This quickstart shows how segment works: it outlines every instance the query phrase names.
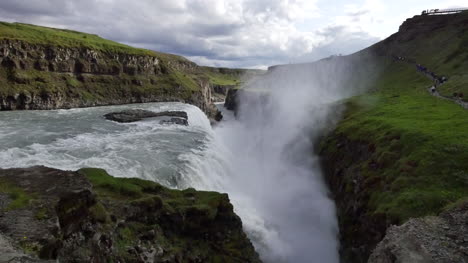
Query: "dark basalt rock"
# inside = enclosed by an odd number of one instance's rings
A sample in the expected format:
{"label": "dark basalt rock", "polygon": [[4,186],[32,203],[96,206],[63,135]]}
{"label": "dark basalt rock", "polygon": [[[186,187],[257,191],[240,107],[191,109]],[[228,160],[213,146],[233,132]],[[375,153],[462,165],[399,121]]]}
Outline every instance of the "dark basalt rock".
{"label": "dark basalt rock", "polygon": [[237,89],[229,89],[227,93],[225,102],[224,106],[229,110],[237,111],[238,103],[238,94],[237,94],[239,90]]}
{"label": "dark basalt rock", "polygon": [[187,119],[183,118],[175,117],[173,118],[168,119],[170,120],[164,120],[160,121],[160,124],[175,124],[188,126],[188,122]]}
{"label": "dark basalt rock", "polygon": [[76,172],[59,170],[40,166],[17,169],[0,169],[0,262],[159,262],[171,263],[194,262],[261,263],[258,255],[242,229],[242,222],[234,212],[227,194],[198,191],[190,188],[182,191],[169,189],[154,182],[132,178],[114,178],[101,169],[85,168]]}
{"label": "dark basalt rock", "polygon": [[223,115],[221,111],[220,112],[219,110],[215,116],[215,120],[219,122],[220,121],[223,119]]}
{"label": "dark basalt rock", "polygon": [[109,120],[123,123],[136,122],[147,118],[162,117],[169,117],[170,119],[161,121],[162,124],[173,124],[188,125],[188,116],[186,112],[182,111],[171,111],[155,112],[146,110],[138,109],[130,109],[119,112],[115,112],[109,113],[104,115],[105,118]]}

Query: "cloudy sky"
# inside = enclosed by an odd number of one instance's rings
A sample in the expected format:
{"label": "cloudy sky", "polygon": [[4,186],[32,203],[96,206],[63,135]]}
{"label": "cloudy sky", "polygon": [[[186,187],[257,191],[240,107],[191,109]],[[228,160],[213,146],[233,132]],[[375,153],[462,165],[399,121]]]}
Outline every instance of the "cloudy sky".
{"label": "cloudy sky", "polygon": [[216,66],[261,68],[269,65],[310,61],[336,54],[348,54],[366,47],[394,33],[405,19],[420,13],[424,9],[458,7],[468,7],[468,0],[411,0],[260,0],[91,0],[0,0],[0,20],[12,22],[22,22],[77,30],[97,34],[103,37],[135,46],[182,55],[202,65]]}

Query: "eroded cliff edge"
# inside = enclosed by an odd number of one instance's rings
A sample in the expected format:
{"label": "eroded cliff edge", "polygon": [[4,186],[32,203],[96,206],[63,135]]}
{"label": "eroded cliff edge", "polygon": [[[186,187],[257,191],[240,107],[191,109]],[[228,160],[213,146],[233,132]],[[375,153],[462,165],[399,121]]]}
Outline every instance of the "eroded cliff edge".
{"label": "eroded cliff edge", "polygon": [[198,68],[196,64],[182,58],[174,59],[166,59],[148,55],[138,55],[98,51],[84,47],[80,48],[62,47],[49,45],[33,44],[18,40],[2,40],[0,44],[1,81],[0,98],[0,106],[1,110],[52,109],[148,102],[173,101],[180,101],[196,105],[211,117],[216,113],[211,101],[211,88],[208,79],[202,77],[198,78],[191,76],[197,73]]}
{"label": "eroded cliff edge", "polygon": [[200,66],[180,56],[135,48],[105,39],[95,35],[68,30],[50,28],[24,24],[0,22],[0,110],[39,110],[149,102],[178,101],[192,104],[199,107],[212,119],[217,113],[213,100],[224,100],[227,89],[240,85],[241,77],[256,72],[255,70],[214,68]]}
{"label": "eroded cliff edge", "polygon": [[53,262],[57,260],[61,262],[241,262],[261,262],[252,245],[242,230],[242,223],[239,217],[235,215],[227,194],[198,191],[191,189],[181,191],[168,189],[156,183],[134,178],[115,178],[107,174],[104,170],[87,168],[74,172],[38,166],[29,168],[0,170],[0,227],[2,231],[0,238],[0,262]]}

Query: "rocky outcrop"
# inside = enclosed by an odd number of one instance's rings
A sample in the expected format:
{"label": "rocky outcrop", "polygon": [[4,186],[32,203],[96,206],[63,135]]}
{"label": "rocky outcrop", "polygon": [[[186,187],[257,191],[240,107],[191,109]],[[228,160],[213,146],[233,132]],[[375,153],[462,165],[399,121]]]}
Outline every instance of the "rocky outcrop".
{"label": "rocky outcrop", "polygon": [[394,262],[405,263],[435,263],[468,262],[468,202],[464,202],[452,209],[442,213],[438,216],[430,216],[422,218],[412,219],[400,226],[392,226],[388,229],[385,237],[377,246],[370,256],[368,263],[390,263]]}
{"label": "rocky outcrop", "polygon": [[22,169],[0,169],[0,244],[4,244],[1,249],[0,259],[6,262],[190,262],[260,262],[258,256],[249,240],[243,232],[240,218],[235,213],[227,195],[213,192],[202,192],[189,189],[183,191],[171,190],[153,182],[136,179],[111,177],[104,170],[88,168],[73,172],[41,167],[33,167]]}
{"label": "rocky outcrop", "polygon": [[211,89],[212,96],[212,100],[216,102],[224,102],[226,99],[227,94],[230,89],[233,89],[237,87],[238,86],[230,85],[218,85],[214,84],[211,86],[212,90]]}
{"label": "rocky outcrop", "polygon": [[49,262],[55,262],[53,261],[39,260],[35,258],[31,257],[24,253],[19,249],[16,249],[11,243],[9,239],[1,234],[0,235],[0,262],[16,263]]}
{"label": "rocky outcrop", "polygon": [[203,111],[205,112],[210,119],[214,119],[218,111],[212,100],[212,95],[211,90],[212,90],[210,82],[206,79],[202,79],[198,81],[200,88],[201,86],[200,92],[193,93],[189,101],[193,104],[197,106]]}
{"label": "rocky outcrop", "polygon": [[[143,74],[148,75],[160,74],[164,69],[160,59],[154,56],[148,56],[112,53],[107,53],[86,48],[72,48],[56,46],[50,46],[30,44],[19,40],[4,40],[0,42],[0,51],[1,65],[10,69],[32,70],[33,69],[40,71],[67,73],[116,75],[122,74],[135,75]],[[186,67],[194,68],[196,64],[187,62]]]}
{"label": "rocky outcrop", "polygon": [[211,100],[211,87],[209,82],[196,74],[200,69],[196,64],[183,58],[175,56],[158,56],[148,51],[147,55],[142,54],[138,55],[108,51],[103,51],[77,47],[64,47],[51,45],[33,44],[18,40],[0,40],[0,110],[27,110],[68,108],[150,102],[178,101],[194,104],[203,110],[208,116],[213,118],[217,112]]}
{"label": "rocky outcrop", "polygon": [[239,102],[238,101],[238,95],[239,89],[229,89],[227,93],[226,98],[224,105],[226,109],[236,112],[238,107]]}
{"label": "rocky outcrop", "polygon": [[176,124],[188,125],[188,116],[186,112],[182,111],[171,111],[155,112],[146,110],[138,109],[131,109],[118,112],[114,112],[103,115],[106,119],[118,122],[125,123],[134,122],[142,120],[148,118],[165,117],[169,117],[169,120],[161,120],[166,123],[171,121]]}
{"label": "rocky outcrop", "polygon": [[236,88],[236,86],[232,85],[212,85],[212,91],[215,93],[219,94],[223,96],[226,96],[229,90],[232,89]]}
{"label": "rocky outcrop", "polygon": [[368,201],[373,190],[373,184],[378,183],[369,179],[362,174],[360,164],[366,163],[374,158],[372,155],[375,150],[375,146],[364,141],[365,140],[358,141],[349,139],[343,135],[334,134],[327,137],[322,145],[320,153],[324,170],[325,177],[333,196],[337,209],[337,213],[340,232],[340,255],[344,262],[366,262],[369,256],[375,247],[382,239],[385,234],[386,229],[393,223],[382,214],[369,212]]}

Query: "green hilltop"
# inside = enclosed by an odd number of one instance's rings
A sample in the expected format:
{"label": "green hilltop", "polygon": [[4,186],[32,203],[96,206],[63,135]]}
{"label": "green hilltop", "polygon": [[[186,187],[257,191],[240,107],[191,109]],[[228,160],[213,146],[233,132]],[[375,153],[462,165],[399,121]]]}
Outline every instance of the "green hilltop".
{"label": "green hilltop", "polygon": [[88,48],[93,50],[114,53],[120,53],[143,56],[152,56],[169,59],[186,61],[188,60],[180,56],[133,47],[113,41],[99,37],[98,35],[85,33],[72,30],[46,27],[21,23],[14,23],[0,22],[0,39],[7,40],[17,40],[32,44],[36,44],[72,48]]}

